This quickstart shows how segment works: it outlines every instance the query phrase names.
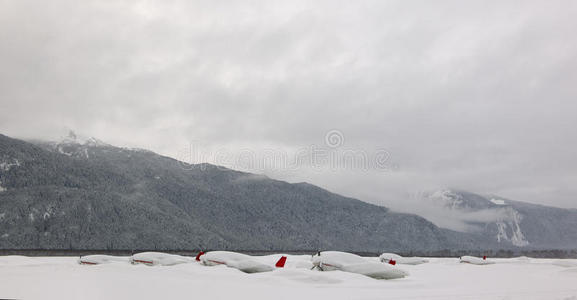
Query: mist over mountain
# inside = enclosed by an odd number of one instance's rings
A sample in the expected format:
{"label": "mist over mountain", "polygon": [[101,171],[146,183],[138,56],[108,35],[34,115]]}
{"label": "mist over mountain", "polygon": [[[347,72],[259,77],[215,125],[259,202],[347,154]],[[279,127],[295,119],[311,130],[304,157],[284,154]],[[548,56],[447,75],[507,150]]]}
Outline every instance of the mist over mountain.
{"label": "mist over mountain", "polygon": [[447,189],[421,195],[422,200],[433,212],[429,211],[430,220],[439,226],[463,232],[476,233],[496,240],[500,243],[509,243],[518,247],[543,248],[575,248],[577,239],[577,209],[564,209],[510,200],[494,195],[480,195],[464,191]]}
{"label": "mist over mountain", "polygon": [[[501,199],[492,201],[470,193],[446,191],[431,195],[432,201],[444,208],[478,217],[467,220],[468,230],[452,230],[440,227],[417,215],[393,212],[384,207],[341,196],[307,183],[292,184],[259,175],[236,171],[208,164],[188,164],[144,150],[115,147],[93,138],[83,139],[72,133],[60,142],[24,141],[0,135],[0,248],[95,249],[235,249],[272,250],[333,249],[359,251],[426,251],[446,249],[497,249],[521,247],[550,247],[567,248],[576,247],[576,211],[537,206]],[[480,217],[487,210],[502,216],[496,219],[484,219]]]}

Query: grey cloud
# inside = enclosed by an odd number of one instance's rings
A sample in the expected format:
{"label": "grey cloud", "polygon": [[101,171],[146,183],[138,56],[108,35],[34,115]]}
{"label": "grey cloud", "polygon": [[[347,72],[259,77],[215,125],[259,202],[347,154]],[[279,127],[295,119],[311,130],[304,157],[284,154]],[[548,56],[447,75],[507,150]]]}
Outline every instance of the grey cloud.
{"label": "grey cloud", "polygon": [[337,3],[333,1],[247,2],[179,1],[55,1],[49,4],[39,1],[2,1],[0,9],[0,132],[23,138],[57,138],[65,126],[117,145],[147,148],[173,157],[191,142],[203,144],[208,150],[223,147],[231,150],[273,148],[292,153],[298,148],[322,144],[326,132],[336,128],[345,134],[345,148],[369,151],[386,147],[401,170],[393,172],[342,170],[264,170],[271,177],[293,181],[309,181],[334,191],[401,210],[419,210],[406,196],[408,191],[453,187],[545,204],[575,207],[576,125],[577,40],[574,36],[576,5],[569,1],[410,1],[369,1]]}

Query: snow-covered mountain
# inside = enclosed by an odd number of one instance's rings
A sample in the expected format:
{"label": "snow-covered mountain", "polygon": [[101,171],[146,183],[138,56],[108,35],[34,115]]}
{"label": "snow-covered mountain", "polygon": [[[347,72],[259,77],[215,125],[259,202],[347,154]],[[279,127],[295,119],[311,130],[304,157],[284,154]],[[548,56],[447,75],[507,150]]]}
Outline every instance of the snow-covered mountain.
{"label": "snow-covered mountain", "polygon": [[495,240],[502,245],[512,245],[518,247],[547,248],[545,247],[574,248],[577,244],[577,210],[549,207],[514,201],[493,195],[484,196],[464,191],[445,189],[426,194],[423,199],[446,211],[446,217],[452,217],[457,218],[468,225],[463,231],[479,233],[489,239]]}
{"label": "snow-covered mountain", "polygon": [[444,249],[448,247],[460,248],[462,242],[452,232],[439,228],[423,218],[409,214],[394,213],[385,208],[331,193],[318,187],[304,183],[293,184],[207,164],[190,165],[150,152],[115,147],[101,143],[79,142],[72,138],[67,141],[54,143],[21,141],[0,135],[0,156],[8,163],[19,162],[0,174],[0,180],[3,190],[0,194],[0,248],[183,249],[207,248],[268,250],[273,249],[334,249],[363,251]]}
{"label": "snow-covered mountain", "polygon": [[35,143],[44,147],[51,151],[55,151],[64,155],[77,157],[90,158],[90,152],[96,148],[105,147],[112,147],[112,146],[100,140],[93,137],[86,137],[77,134],[71,130],[68,134],[64,136],[58,141],[35,141]]}
{"label": "snow-covered mountain", "polygon": [[226,249],[277,250],[325,249],[384,252],[427,251],[449,249],[498,249],[524,246],[536,248],[577,248],[577,211],[537,206],[495,197],[486,197],[459,191],[441,191],[427,195],[431,202],[464,217],[471,230],[460,232],[439,227],[422,217],[412,214],[393,212],[384,207],[341,196],[307,183],[292,184],[258,175],[236,171],[208,164],[191,165],[147,151],[115,147],[94,139],[82,139],[73,134],[58,142],[27,142],[0,135],[0,248],[151,249]]}

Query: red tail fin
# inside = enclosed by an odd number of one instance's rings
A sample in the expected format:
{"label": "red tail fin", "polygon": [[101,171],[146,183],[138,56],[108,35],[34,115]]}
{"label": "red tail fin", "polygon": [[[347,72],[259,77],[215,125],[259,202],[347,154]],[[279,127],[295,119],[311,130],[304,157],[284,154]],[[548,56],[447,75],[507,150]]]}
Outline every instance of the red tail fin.
{"label": "red tail fin", "polygon": [[196,261],[200,261],[200,256],[201,256],[206,253],[202,251],[200,251],[197,255],[195,259]]}
{"label": "red tail fin", "polygon": [[392,265],[396,265],[396,261],[392,259],[391,259],[387,262]]}
{"label": "red tail fin", "polygon": [[287,258],[286,256],[282,256],[275,265],[278,268],[283,268],[286,262]]}

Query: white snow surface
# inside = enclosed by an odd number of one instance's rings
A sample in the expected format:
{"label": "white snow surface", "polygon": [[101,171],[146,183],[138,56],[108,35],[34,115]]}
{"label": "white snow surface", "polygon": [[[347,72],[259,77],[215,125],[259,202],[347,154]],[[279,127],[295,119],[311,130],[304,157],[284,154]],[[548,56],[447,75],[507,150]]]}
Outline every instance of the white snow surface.
{"label": "white snow surface", "polygon": [[[558,259],[538,259],[528,258],[492,259],[496,264],[481,266],[460,263],[458,258],[431,258],[428,264],[402,266],[410,272],[410,276],[393,280],[377,280],[358,274],[338,271],[322,272],[301,267],[310,264],[311,255],[295,256],[289,255],[284,268],[263,273],[249,274],[224,266],[208,267],[194,261],[171,266],[116,263],[96,265],[79,265],[77,257],[42,257],[0,256],[0,298],[15,299],[213,299],[344,299],[566,299],[577,299],[577,266],[577,260],[564,260],[561,267]],[[281,255],[255,257],[258,261],[274,263]],[[364,258],[378,263],[378,257]]]}
{"label": "white snow surface", "polygon": [[566,259],[559,259],[561,260],[554,261],[553,264],[558,266],[570,268],[577,268],[577,262],[576,260]]}

